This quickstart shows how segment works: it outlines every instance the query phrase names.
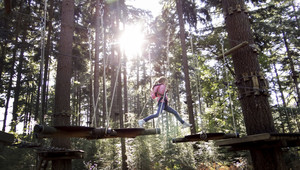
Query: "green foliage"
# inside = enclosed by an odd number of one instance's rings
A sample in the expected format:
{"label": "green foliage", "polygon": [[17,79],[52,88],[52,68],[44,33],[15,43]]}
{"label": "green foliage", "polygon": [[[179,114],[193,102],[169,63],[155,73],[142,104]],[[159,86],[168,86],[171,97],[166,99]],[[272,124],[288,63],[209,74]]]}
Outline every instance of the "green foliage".
{"label": "green foliage", "polygon": [[[125,117],[125,128],[136,127],[136,123],[139,118],[150,115],[156,108],[156,102],[148,102],[148,96],[151,78],[168,75],[170,80],[170,102],[187,121],[185,113],[187,109],[184,100],[186,94],[183,81],[184,77],[182,71],[181,48],[178,36],[178,23],[174,1],[164,1],[163,14],[153,20],[148,11],[141,10],[131,6],[123,6],[120,10],[124,18],[116,20],[117,12],[117,1],[112,0],[102,4],[103,10],[107,12],[104,17],[106,45],[99,48],[107,51],[100,54],[100,75],[104,72],[103,56],[107,55],[108,59],[107,76],[107,95],[111,95],[112,64],[113,51],[113,44],[117,41],[116,24],[125,19],[128,24],[143,20],[145,31],[151,43],[151,47],[147,48],[140,58],[133,59],[127,69],[129,112]],[[189,68],[194,105],[194,112],[197,119],[197,132],[220,132],[233,133],[235,129],[234,122],[239,134],[245,134],[242,111],[239,103],[237,89],[234,75],[227,69],[227,77],[225,73],[227,68],[222,62],[215,59],[221,52],[221,42],[225,49],[230,49],[230,40],[227,40],[223,22],[217,25],[213,21],[217,18],[221,18],[220,0],[211,1],[201,0],[202,4],[197,1],[184,1],[183,8],[185,22],[190,25],[190,30],[186,32],[186,43],[188,50]],[[299,109],[295,108],[295,86],[292,81],[290,60],[287,53],[286,46],[290,47],[289,52],[296,71],[299,72],[299,27],[298,23],[299,9],[291,0],[287,1],[272,0],[266,3],[262,0],[249,1],[256,7],[249,14],[255,38],[255,42],[259,47],[259,62],[269,81],[271,96],[270,103],[277,106],[273,108],[273,115],[276,128],[279,132],[297,132],[299,128]],[[17,69],[10,70],[18,65],[21,46],[25,49],[19,102],[17,123],[27,123],[23,133],[29,133],[32,125],[32,120],[37,119],[41,107],[38,102],[41,53],[41,25],[39,16],[43,16],[42,1],[29,1],[33,4],[25,3],[15,7],[16,13],[9,15],[1,16],[0,28],[1,56],[3,68],[1,75],[0,98],[0,106],[3,110],[7,101],[8,91],[12,89],[11,96],[15,93]],[[187,135],[186,131],[180,129],[174,121],[163,113],[155,125],[163,130],[161,135],[138,137],[134,139],[126,139],[126,152],[129,169],[196,169],[202,165],[211,166],[215,163],[226,165],[236,164],[242,161],[245,169],[249,156],[246,152],[230,153],[223,149],[214,147],[213,143],[202,143],[172,144],[170,139]],[[77,1],[75,11],[75,28],[72,58],[73,64],[71,95],[72,125],[86,125],[86,118],[91,112],[91,98],[90,77],[93,73],[90,67],[94,60],[94,41],[95,23],[98,18],[94,16],[96,1]],[[121,145],[118,139],[92,140],[74,139],[72,148],[85,150],[85,158],[81,160],[73,160],[73,169],[104,169],[110,166],[117,170],[121,165]],[[57,44],[59,39],[60,19],[59,1],[54,1],[54,15],[47,25],[51,22],[53,27],[53,33],[50,37],[51,44],[49,69],[51,78],[48,82],[47,99],[47,107],[45,115],[45,124],[51,124],[54,107],[55,87],[52,75],[56,70],[56,59],[59,53]],[[31,169],[30,165],[35,165],[35,153],[31,150],[8,147],[4,147],[0,153],[0,166],[9,169]],[[21,22],[29,24],[25,43],[20,43],[21,38],[25,35],[23,31],[17,30]],[[288,162],[293,162],[297,159],[295,152],[288,152],[286,158]],[[229,55],[226,61],[229,67],[234,71],[232,62]],[[23,9],[28,7],[32,6],[30,14],[24,14]],[[146,103],[145,111],[141,113],[141,107]],[[274,66],[278,69],[278,78],[275,74]],[[137,81],[137,71],[142,73]],[[103,102],[101,97],[99,104],[102,109]],[[152,128],[152,124],[148,123],[146,128]],[[287,107],[282,107],[284,100]],[[170,62],[166,63],[168,54]],[[100,110],[101,119],[104,113]],[[118,121],[113,125],[118,127]],[[17,60],[13,62],[13,55]],[[141,67],[136,67],[139,62]],[[10,77],[12,82],[10,87]],[[100,91],[104,91],[101,86]]]}

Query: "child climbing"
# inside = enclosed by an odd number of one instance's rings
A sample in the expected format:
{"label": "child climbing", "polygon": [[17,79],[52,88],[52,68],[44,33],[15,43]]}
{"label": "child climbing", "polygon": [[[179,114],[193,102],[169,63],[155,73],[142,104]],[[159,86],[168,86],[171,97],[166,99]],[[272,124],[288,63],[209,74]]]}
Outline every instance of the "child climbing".
{"label": "child climbing", "polygon": [[173,114],[176,118],[176,119],[182,123],[183,128],[189,127],[193,125],[192,124],[186,123],[179,115],[176,110],[175,110],[168,105],[168,101],[167,92],[168,92],[167,87],[167,82],[168,84],[167,78],[163,77],[161,77],[155,84],[152,88],[151,95],[152,99],[153,99],[157,98],[158,104],[158,108],[156,114],[153,114],[145,118],[138,121],[139,127],[143,128],[144,123],[145,123],[150,120],[159,116],[163,109],[164,110],[168,112]]}

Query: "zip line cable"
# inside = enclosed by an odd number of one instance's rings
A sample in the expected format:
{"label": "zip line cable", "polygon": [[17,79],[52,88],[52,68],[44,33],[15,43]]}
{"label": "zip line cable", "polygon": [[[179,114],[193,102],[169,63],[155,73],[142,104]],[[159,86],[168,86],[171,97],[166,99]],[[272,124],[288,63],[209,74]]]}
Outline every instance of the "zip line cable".
{"label": "zip line cable", "polygon": [[116,87],[118,83],[119,74],[121,65],[121,59],[117,68],[117,72],[115,81],[113,91],[112,97],[110,105],[110,107],[107,119],[106,118],[107,122],[107,128],[109,127],[109,123],[112,110],[113,103],[115,95]]}
{"label": "zip line cable", "polygon": [[199,71],[199,63],[198,56],[195,57],[194,51],[193,48],[193,36],[190,32],[190,41],[192,56],[193,59],[197,61],[194,62],[198,63],[196,65],[197,69],[196,67],[196,79],[197,77],[196,89],[199,102],[200,119],[201,129],[204,135],[205,133],[206,135],[206,129],[204,127],[202,118],[203,118],[202,116],[203,112],[202,114],[201,98],[201,85],[200,80],[198,75]]}
{"label": "zip line cable", "polygon": [[[166,72],[167,78],[170,71],[169,64],[170,66],[169,57],[169,52],[170,36],[170,30],[169,32],[170,28],[170,24],[168,24],[167,35],[167,46],[166,50],[167,58],[167,74]],[[162,101],[161,103],[163,104],[164,101],[165,103],[166,93],[168,86],[169,83],[167,83],[166,87],[165,87],[163,96]],[[163,113],[162,112],[162,105],[161,106],[159,109],[159,114]],[[163,122],[163,119],[162,120]]]}
{"label": "zip line cable", "polygon": [[[151,64],[151,60],[150,62],[151,56],[150,58],[151,54],[150,56],[150,50],[148,54],[148,55],[150,67],[150,82],[153,82],[152,81],[151,74],[152,76],[151,71],[152,73],[151,68],[152,70]],[[142,110],[139,115],[142,115],[143,112],[150,99],[150,98],[149,96],[142,109]],[[153,83],[149,83],[151,84]]]}

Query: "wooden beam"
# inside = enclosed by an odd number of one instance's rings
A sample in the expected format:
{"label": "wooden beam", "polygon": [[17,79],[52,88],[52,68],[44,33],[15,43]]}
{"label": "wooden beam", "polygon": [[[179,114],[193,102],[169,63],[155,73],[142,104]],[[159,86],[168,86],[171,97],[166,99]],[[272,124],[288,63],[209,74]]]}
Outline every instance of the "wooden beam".
{"label": "wooden beam", "polygon": [[219,60],[223,58],[225,56],[229,55],[230,54],[243,47],[249,44],[247,43],[249,42],[245,41],[241,43],[230,49],[224,53],[224,56],[223,55],[223,54],[222,54],[217,57],[217,60]]}
{"label": "wooden beam", "polygon": [[232,149],[237,150],[244,150],[249,149],[254,147],[258,148],[275,147],[291,147],[300,146],[300,133],[261,133],[263,134],[258,134],[246,136],[241,138],[233,139],[229,139],[219,140],[215,142],[215,145],[223,147],[230,146]]}
{"label": "wooden beam", "polygon": [[40,138],[54,138],[58,137],[67,138],[73,138],[71,137],[78,138],[94,139],[115,138],[121,137],[126,138],[135,138],[136,136],[147,135],[151,135],[160,134],[160,129],[153,129],[135,128],[121,129],[97,128],[78,126],[58,126],[52,127],[48,126],[36,125],[34,128],[35,135]]}

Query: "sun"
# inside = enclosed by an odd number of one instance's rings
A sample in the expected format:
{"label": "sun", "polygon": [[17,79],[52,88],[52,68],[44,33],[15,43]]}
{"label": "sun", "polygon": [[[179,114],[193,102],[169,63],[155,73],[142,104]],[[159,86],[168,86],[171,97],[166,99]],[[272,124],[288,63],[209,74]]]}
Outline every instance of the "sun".
{"label": "sun", "polygon": [[144,39],[144,35],[142,31],[142,27],[140,25],[136,24],[137,25],[132,25],[126,26],[126,28],[121,36],[120,40],[121,50],[124,51],[125,55],[127,58],[131,58],[141,55],[143,45],[145,41]]}

